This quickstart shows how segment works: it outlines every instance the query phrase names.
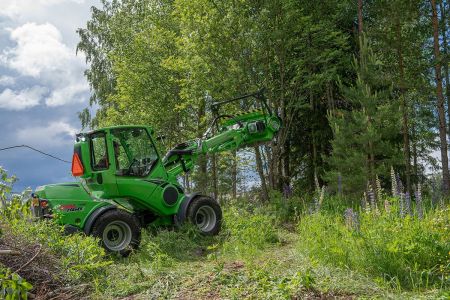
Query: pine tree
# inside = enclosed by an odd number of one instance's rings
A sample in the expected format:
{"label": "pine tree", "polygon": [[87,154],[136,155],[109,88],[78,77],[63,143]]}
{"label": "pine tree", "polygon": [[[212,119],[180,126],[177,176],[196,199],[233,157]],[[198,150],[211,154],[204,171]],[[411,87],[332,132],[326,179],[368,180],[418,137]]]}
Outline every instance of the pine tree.
{"label": "pine tree", "polygon": [[376,175],[388,176],[390,166],[398,164],[401,154],[394,143],[400,133],[400,129],[398,103],[394,102],[391,86],[383,76],[382,67],[369,46],[366,38],[363,35],[360,39],[360,47],[359,58],[355,58],[353,65],[357,76],[355,85],[349,86],[342,86],[342,94],[351,107],[351,110],[339,110],[334,114],[329,114],[329,120],[333,130],[334,137],[332,143],[332,155],[328,159],[331,170],[325,174],[329,184],[336,187],[340,176],[344,193],[361,193],[365,188],[368,182],[372,186],[376,186]]}

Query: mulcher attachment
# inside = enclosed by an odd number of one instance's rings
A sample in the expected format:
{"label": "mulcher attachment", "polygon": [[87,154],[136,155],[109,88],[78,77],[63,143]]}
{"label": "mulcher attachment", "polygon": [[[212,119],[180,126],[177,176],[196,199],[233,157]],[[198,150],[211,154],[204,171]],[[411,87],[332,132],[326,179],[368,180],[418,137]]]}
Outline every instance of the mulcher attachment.
{"label": "mulcher attachment", "polygon": [[[268,105],[262,90],[255,93],[250,94],[212,104],[211,109],[213,112],[214,118],[210,126],[201,139],[189,141],[178,145],[167,153],[163,160],[166,168],[171,173],[175,175],[180,173],[189,171],[194,165],[194,161],[199,154],[214,153],[233,150],[252,145],[273,140],[274,137],[281,128],[281,120],[277,115],[273,114]],[[242,100],[252,98],[256,99],[255,103],[256,109],[232,115],[219,113],[221,107],[229,103]]]}

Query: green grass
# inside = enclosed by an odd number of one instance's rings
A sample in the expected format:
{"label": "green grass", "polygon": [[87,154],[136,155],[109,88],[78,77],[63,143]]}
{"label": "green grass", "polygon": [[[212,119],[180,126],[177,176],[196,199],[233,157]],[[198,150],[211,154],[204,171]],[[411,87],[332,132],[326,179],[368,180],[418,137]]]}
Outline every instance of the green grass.
{"label": "green grass", "polygon": [[[359,227],[346,225],[343,215],[346,206],[343,199],[325,199],[320,210],[313,212],[305,199],[295,198],[285,201],[276,197],[270,205],[257,205],[244,201],[239,204],[231,203],[223,207],[224,215],[223,231],[216,237],[200,236],[194,228],[187,226],[177,230],[163,229],[143,230],[141,248],[127,258],[106,255],[96,239],[80,235],[63,236],[60,227],[50,222],[30,222],[25,219],[28,210],[14,202],[15,208],[7,210],[8,214],[0,224],[1,231],[0,240],[19,241],[28,248],[38,243],[42,244],[44,254],[52,257],[58,277],[64,286],[73,287],[72,294],[81,285],[88,287],[87,291],[92,299],[120,299],[131,295],[136,299],[290,299],[294,298],[427,299],[445,299],[449,297],[450,209],[428,210],[422,221],[414,217],[399,218],[394,205],[390,213],[383,212],[373,213],[360,212]],[[34,278],[24,278],[33,283]]]}

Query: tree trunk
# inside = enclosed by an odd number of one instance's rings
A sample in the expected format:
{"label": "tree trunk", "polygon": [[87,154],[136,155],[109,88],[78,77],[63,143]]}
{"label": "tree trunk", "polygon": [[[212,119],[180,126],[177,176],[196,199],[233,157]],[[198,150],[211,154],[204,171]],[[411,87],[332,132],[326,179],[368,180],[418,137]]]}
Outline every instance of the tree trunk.
{"label": "tree trunk", "polygon": [[267,202],[268,200],[268,193],[265,176],[264,175],[263,165],[261,155],[259,146],[256,146],[254,147],[255,151],[255,155],[257,171],[259,175],[261,182],[261,189],[262,197],[263,201]]}
{"label": "tree trunk", "polygon": [[399,70],[399,84],[402,115],[402,123],[403,145],[403,149],[405,164],[406,190],[411,194],[411,174],[410,151],[409,129],[408,120],[408,106],[406,101],[405,92],[406,88],[404,78],[404,67],[402,47],[402,40],[401,25],[399,20],[397,18],[396,30],[396,34],[398,43],[397,46],[397,50]]}
{"label": "tree trunk", "polygon": [[363,18],[362,14],[363,6],[363,2],[362,0],[358,0],[358,31],[359,35],[361,35],[363,31]]}
{"label": "tree trunk", "polygon": [[445,83],[447,102],[447,114],[449,122],[448,134],[450,140],[450,91],[449,78],[448,55],[448,47],[446,34],[447,28],[447,24],[445,6],[441,0],[440,4],[441,20],[441,28],[443,40],[442,46],[443,48],[443,57],[444,55],[443,63],[445,78]]}
{"label": "tree trunk", "polygon": [[448,167],[447,141],[446,138],[446,124],[444,104],[444,100],[442,88],[441,67],[440,60],[439,37],[439,30],[436,6],[436,0],[431,0],[432,12],[433,35],[434,41],[435,69],[436,84],[437,102],[437,107],[439,118],[439,131],[441,150],[442,174],[443,182],[442,186],[444,195],[447,196],[449,192],[449,181],[450,177]]}
{"label": "tree trunk", "polygon": [[[311,124],[311,141],[312,161],[312,169],[313,167],[312,174],[313,174],[312,181],[312,186],[315,186],[315,178],[317,175],[317,179],[319,177],[317,173],[317,149],[315,133],[315,127],[314,129],[315,124]],[[315,110],[314,99],[312,91],[310,89],[310,105],[311,113],[314,117],[315,114]]]}
{"label": "tree trunk", "polygon": [[411,105],[412,110],[411,135],[412,151],[413,169],[412,178],[412,182],[416,184],[421,183],[421,179],[419,178],[418,169],[418,158],[417,145],[417,141],[416,118],[416,102],[414,99]]}
{"label": "tree trunk", "polygon": [[[206,194],[207,192],[208,181],[207,178],[207,166],[208,160],[207,155],[202,155],[198,157],[199,171],[199,175],[197,179],[198,187],[198,188],[202,193]],[[200,139],[202,137],[204,129],[202,122],[206,112],[206,100],[202,99],[199,106],[198,115],[198,126],[197,131],[198,129],[197,135]]]}

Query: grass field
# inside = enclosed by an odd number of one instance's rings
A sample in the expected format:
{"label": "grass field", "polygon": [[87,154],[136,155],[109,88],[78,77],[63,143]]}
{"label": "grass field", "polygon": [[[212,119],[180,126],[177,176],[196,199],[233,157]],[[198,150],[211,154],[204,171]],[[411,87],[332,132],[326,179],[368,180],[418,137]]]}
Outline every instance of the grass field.
{"label": "grass field", "polygon": [[194,228],[187,226],[180,229],[148,229],[143,232],[141,248],[127,258],[104,255],[103,250],[93,238],[80,235],[62,236],[60,227],[49,222],[31,222],[21,216],[27,211],[17,205],[1,223],[0,248],[22,249],[24,257],[18,256],[12,261],[0,255],[0,262],[14,272],[39,250],[39,256],[17,273],[35,287],[30,292],[40,299],[77,299],[85,297],[96,299],[361,299],[449,299],[450,229],[450,209],[444,207],[426,210],[422,218],[412,215],[399,217],[394,198],[388,213],[382,209],[369,211],[360,209],[351,215],[339,199],[325,198],[319,209],[308,210],[302,200],[293,199],[269,205],[252,204],[243,200],[225,205],[223,230],[218,237],[205,237],[198,235]]}

